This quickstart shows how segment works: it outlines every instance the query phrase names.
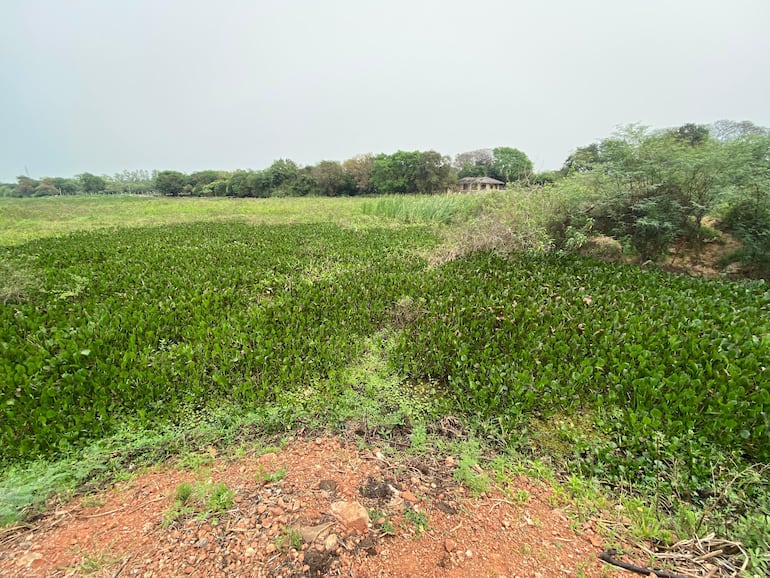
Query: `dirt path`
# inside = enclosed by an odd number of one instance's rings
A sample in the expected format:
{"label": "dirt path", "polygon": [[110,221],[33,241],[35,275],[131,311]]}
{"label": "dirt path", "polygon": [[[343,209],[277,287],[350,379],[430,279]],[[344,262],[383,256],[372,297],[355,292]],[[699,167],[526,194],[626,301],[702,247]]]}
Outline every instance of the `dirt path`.
{"label": "dirt path", "polygon": [[[30,526],[0,533],[0,575],[5,577],[104,576],[114,577],[315,576],[382,577],[434,576],[467,577],[613,577],[622,575],[596,559],[604,544],[589,524],[578,528],[558,506],[553,491],[543,484],[524,477],[514,479],[504,495],[499,489],[475,497],[452,479],[457,459],[449,455],[394,464],[378,450],[361,449],[338,438],[294,439],[278,452],[230,460],[214,456],[193,472],[164,468],[142,474],[107,491],[61,504]],[[185,505],[190,512],[173,517],[175,500],[184,481],[194,490]],[[218,498],[227,507],[217,513],[204,513]]]}

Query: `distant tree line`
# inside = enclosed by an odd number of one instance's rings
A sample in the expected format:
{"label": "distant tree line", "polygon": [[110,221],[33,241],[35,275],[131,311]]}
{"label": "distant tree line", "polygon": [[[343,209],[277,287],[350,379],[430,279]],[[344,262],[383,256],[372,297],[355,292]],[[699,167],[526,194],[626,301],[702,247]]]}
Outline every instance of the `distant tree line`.
{"label": "distant tree line", "polygon": [[346,196],[380,194],[437,194],[451,188],[461,176],[491,176],[507,183],[526,178],[532,173],[532,164],[525,153],[513,148],[501,147],[458,154],[454,162],[450,158],[435,151],[399,151],[392,154],[362,155],[341,162],[324,160],[313,166],[301,166],[289,159],[279,159],[266,169],[227,171],[205,170],[187,174],[176,171],[125,171],[111,177],[84,173],[73,178],[49,177],[38,180],[25,176],[19,176],[15,184],[0,184],[0,196],[28,197],[83,194],[158,194],[172,196],[254,197],[259,198],[291,196]]}
{"label": "distant tree line", "polygon": [[148,194],[154,192],[156,171],[135,170],[137,171],[124,171],[113,176],[99,176],[88,173],[83,173],[72,178],[56,177],[46,177],[38,180],[25,176],[17,176],[17,183],[0,183],[0,197],[35,197],[65,195],[94,194]]}

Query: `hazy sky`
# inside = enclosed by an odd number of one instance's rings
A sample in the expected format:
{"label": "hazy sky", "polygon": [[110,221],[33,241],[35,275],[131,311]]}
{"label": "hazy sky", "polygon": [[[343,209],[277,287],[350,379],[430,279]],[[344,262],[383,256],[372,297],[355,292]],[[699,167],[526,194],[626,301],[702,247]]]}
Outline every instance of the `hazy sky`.
{"label": "hazy sky", "polygon": [[28,172],[31,177],[70,176],[84,171],[109,175],[124,169],[173,169],[188,172],[203,169],[265,168],[280,157],[303,164],[345,159],[361,153],[433,149],[448,155],[484,147],[511,146],[525,151],[539,169],[558,168],[573,149],[609,135],[618,125],[638,122],[658,128],[727,119],[770,125],[770,0],[281,0],[0,0],[0,182]]}

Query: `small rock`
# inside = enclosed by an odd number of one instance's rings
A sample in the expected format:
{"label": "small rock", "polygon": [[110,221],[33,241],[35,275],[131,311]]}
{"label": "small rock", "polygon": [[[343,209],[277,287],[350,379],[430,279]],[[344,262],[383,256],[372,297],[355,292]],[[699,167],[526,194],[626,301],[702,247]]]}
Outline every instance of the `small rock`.
{"label": "small rock", "polygon": [[326,492],[335,493],[338,491],[338,485],[336,481],[330,479],[326,479],[319,482],[319,489]]}
{"label": "small rock", "polygon": [[418,500],[414,494],[408,491],[402,491],[400,495],[404,500],[412,503],[416,503],[419,501]]}
{"label": "small rock", "polygon": [[247,547],[244,552],[244,555],[247,557],[252,557],[256,554],[256,550],[252,547]]}
{"label": "small rock", "polygon": [[299,531],[302,536],[303,541],[306,543],[311,543],[315,541],[319,536],[332,527],[333,523],[326,523],[313,526],[304,526],[299,528]]}
{"label": "small rock", "polygon": [[471,550],[466,550],[465,555],[469,559],[473,557],[473,554]]}
{"label": "small rock", "polygon": [[32,566],[34,562],[38,560],[43,558],[43,555],[37,552],[27,552],[16,560],[16,565],[22,567],[28,567]]}
{"label": "small rock", "polygon": [[451,515],[457,514],[457,509],[443,501],[438,501],[440,502],[436,502],[436,508],[444,513]]}
{"label": "small rock", "polygon": [[359,502],[349,502],[339,501],[331,503],[330,510],[332,515],[348,528],[363,534],[366,533],[371,522],[368,514],[365,508]]}
{"label": "small rock", "polygon": [[336,534],[329,534],[324,541],[324,547],[325,551],[329,552],[333,552],[337,550],[338,544],[338,538]]}
{"label": "small rock", "polygon": [[451,538],[447,538],[444,543],[444,548],[447,552],[451,553],[457,550],[457,542]]}

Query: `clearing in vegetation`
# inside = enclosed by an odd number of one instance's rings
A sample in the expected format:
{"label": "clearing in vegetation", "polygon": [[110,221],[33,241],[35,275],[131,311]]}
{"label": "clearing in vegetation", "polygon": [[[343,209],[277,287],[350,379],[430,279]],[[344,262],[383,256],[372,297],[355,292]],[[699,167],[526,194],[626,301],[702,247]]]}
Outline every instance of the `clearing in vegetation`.
{"label": "clearing in vegetation", "polygon": [[[744,544],[746,572],[766,572],[770,530],[770,435],[768,366],[770,347],[770,292],[765,281],[708,281],[559,253],[528,251],[503,256],[500,245],[479,246],[462,258],[446,259],[445,238],[462,239],[464,233],[448,233],[438,221],[468,230],[500,194],[471,199],[453,196],[418,199],[389,216],[388,199],[293,199],[294,215],[281,215],[285,200],[175,199],[190,215],[181,224],[171,212],[147,226],[114,228],[108,212],[125,204],[125,214],[151,213],[159,199],[52,199],[0,202],[3,215],[27,213],[28,233],[8,233],[0,250],[2,268],[0,318],[0,517],[5,524],[22,523],[41,511],[49,493],[96,489],[130,471],[168,458],[203,460],[206,448],[232,452],[266,436],[305,431],[357,432],[357,442],[369,449],[388,446],[416,457],[437,452],[457,460],[451,469],[454,484],[485,493],[523,463],[554,471],[580,500],[599,501],[596,483],[625,508],[629,531],[605,539],[657,540],[667,544],[711,533]],[[178,493],[163,494],[166,526],[226,517],[254,489],[216,486],[228,480],[214,476]],[[77,223],[48,224],[46,211],[67,212],[68,200],[87,230],[76,233]],[[432,520],[414,513],[396,519],[426,532]],[[263,482],[281,485],[269,469]],[[397,470],[405,456],[387,458]],[[398,491],[416,491],[403,481]]]}

